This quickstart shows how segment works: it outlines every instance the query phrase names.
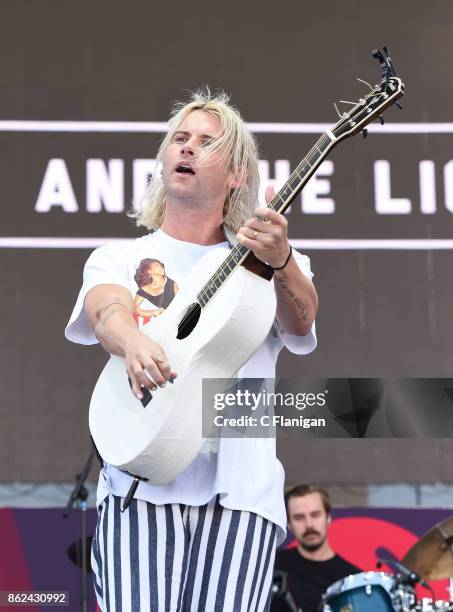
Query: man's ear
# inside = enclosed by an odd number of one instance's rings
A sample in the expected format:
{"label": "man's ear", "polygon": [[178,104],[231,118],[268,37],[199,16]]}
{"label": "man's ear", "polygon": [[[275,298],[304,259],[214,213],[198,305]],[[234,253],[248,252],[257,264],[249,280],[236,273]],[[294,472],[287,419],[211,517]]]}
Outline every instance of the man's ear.
{"label": "man's ear", "polygon": [[332,516],[330,515],[328,515],[327,518],[327,523],[330,524],[332,520]]}
{"label": "man's ear", "polygon": [[231,189],[235,189],[242,186],[245,183],[247,176],[245,168],[241,168],[236,171],[237,172],[232,172],[231,175],[229,183],[229,188]]}

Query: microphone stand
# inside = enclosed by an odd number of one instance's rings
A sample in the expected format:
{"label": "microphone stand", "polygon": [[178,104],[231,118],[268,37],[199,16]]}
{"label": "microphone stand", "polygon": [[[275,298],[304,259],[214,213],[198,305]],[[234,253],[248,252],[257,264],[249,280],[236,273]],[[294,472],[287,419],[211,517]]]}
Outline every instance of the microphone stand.
{"label": "microphone stand", "polygon": [[303,610],[298,607],[292,594],[287,585],[287,572],[276,570],[274,570],[273,581],[271,588],[271,601],[284,601],[288,609],[291,612],[303,612]]}
{"label": "microphone stand", "polygon": [[[87,477],[91,469],[93,459],[95,455],[94,447],[91,451],[87,461],[84,466],[81,473],[76,475],[76,483],[67,503],[66,508],[63,514],[63,518],[68,518],[73,507],[78,501],[78,506],[81,510],[81,564],[82,571],[81,578],[81,608],[82,612],[88,612],[87,555],[87,505],[88,491],[84,484]],[[80,548],[76,546],[77,553],[79,554]]]}

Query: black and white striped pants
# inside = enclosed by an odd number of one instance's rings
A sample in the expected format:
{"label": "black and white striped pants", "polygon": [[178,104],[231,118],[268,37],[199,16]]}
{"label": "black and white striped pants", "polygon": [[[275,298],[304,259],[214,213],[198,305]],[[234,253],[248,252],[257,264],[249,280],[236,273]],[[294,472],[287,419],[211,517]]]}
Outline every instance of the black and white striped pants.
{"label": "black and white striped pants", "polygon": [[140,500],[133,500],[125,513],[120,512],[121,498],[111,495],[100,505],[98,521],[92,545],[92,563],[95,590],[99,606],[103,612],[262,612],[269,610],[271,581],[275,554],[276,525],[254,513],[224,508],[219,504],[218,496],[204,506],[189,506],[181,504],[156,505]]}

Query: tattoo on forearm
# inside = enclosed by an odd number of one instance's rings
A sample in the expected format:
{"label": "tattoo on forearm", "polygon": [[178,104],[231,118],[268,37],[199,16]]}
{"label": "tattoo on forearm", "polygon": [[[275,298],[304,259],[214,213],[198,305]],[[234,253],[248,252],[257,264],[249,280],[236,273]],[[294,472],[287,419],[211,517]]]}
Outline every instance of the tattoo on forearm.
{"label": "tattoo on forearm", "polygon": [[[121,306],[126,307],[119,299],[114,299],[106,305],[101,308],[97,310],[96,315],[98,321],[101,322],[101,318],[103,314],[104,313],[113,306],[117,305]],[[112,312],[116,312],[116,310]]]}
{"label": "tattoo on forearm", "polygon": [[[106,324],[109,319],[115,315],[118,310],[117,308],[114,308],[108,311],[102,319],[100,319],[100,323],[102,327],[105,327]],[[113,305],[112,303],[111,306]],[[106,310],[105,308],[104,311]]]}
{"label": "tattoo on forearm", "polygon": [[279,286],[283,289],[292,300],[296,306],[299,313],[305,322],[308,318],[308,314],[301,298],[298,297],[295,293],[286,283],[284,279],[278,279],[277,281]]}

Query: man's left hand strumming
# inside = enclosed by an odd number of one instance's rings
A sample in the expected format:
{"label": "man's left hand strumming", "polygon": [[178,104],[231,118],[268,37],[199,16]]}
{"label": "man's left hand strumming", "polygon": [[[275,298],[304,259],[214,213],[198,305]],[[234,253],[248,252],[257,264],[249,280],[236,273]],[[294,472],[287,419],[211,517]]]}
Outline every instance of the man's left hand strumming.
{"label": "man's left hand strumming", "polygon": [[[312,282],[300,269],[292,254],[287,234],[287,219],[282,215],[271,209],[262,207],[255,210],[256,217],[251,218],[239,230],[237,237],[239,243],[251,249],[257,258],[269,264],[274,270],[274,276],[277,299],[277,319],[282,328],[289,333],[297,335],[305,335],[309,333],[316,315],[318,304],[317,293]],[[273,186],[268,186],[265,197],[267,205],[273,198],[275,193]]]}

